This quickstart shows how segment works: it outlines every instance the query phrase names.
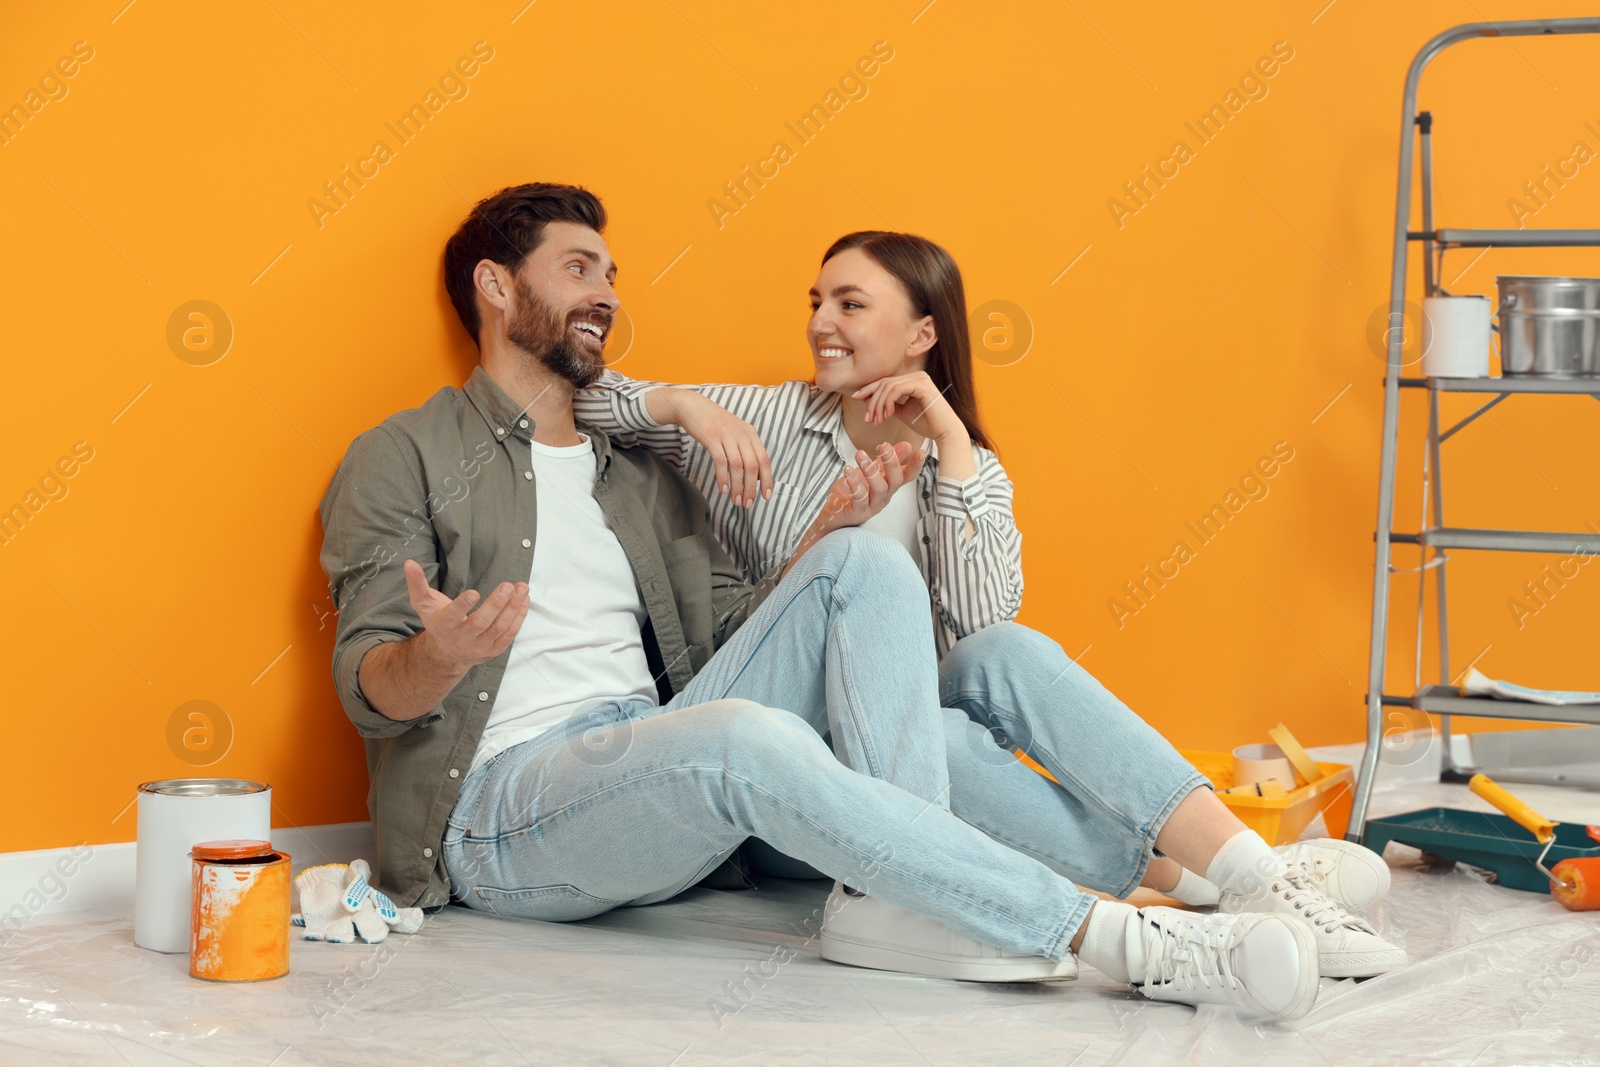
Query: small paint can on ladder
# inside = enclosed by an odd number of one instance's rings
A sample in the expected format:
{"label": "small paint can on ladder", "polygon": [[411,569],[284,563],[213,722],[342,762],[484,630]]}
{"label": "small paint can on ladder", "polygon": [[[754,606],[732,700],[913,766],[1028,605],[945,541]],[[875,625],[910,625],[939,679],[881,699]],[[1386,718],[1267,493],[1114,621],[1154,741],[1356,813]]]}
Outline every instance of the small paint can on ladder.
{"label": "small paint can on ladder", "polygon": [[190,975],[213,981],[260,981],[288,974],[291,895],[291,856],[273,848],[268,840],[201,841],[192,848],[192,893]]}

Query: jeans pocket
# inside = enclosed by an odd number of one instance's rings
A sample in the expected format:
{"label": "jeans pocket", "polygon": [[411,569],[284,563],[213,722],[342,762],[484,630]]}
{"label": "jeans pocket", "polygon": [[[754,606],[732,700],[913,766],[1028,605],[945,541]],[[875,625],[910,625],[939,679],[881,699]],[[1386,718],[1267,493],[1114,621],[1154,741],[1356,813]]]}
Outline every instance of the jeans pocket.
{"label": "jeans pocket", "polygon": [[482,886],[470,889],[471,896],[482,909],[496,915],[557,922],[570,921],[592,917],[620,906],[623,902],[595,897],[567,884],[511,890]]}

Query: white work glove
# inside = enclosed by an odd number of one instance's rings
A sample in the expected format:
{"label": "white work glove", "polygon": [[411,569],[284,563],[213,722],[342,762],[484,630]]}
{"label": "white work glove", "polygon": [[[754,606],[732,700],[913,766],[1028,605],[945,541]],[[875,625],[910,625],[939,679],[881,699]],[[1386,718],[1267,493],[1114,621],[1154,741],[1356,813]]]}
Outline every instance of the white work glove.
{"label": "white work glove", "polygon": [[370,943],[384,941],[392,927],[409,934],[421,929],[423,915],[420,908],[397,908],[387,896],[369,885],[370,869],[365,860],[358,859],[349,864],[329,864],[305,869],[294,881],[300,895],[301,911],[291,916],[291,924],[305,928],[304,939],[346,943],[354,942],[357,936]]}
{"label": "white work glove", "polygon": [[[346,885],[344,904],[347,908],[365,909],[371,906],[387,925],[404,934],[411,934],[420,930],[425,916],[419,907],[398,908],[386,894],[369,885],[370,868],[366,861],[358,858],[349,865],[355,877]],[[376,938],[368,937],[369,941],[381,940],[386,934],[380,933]]]}

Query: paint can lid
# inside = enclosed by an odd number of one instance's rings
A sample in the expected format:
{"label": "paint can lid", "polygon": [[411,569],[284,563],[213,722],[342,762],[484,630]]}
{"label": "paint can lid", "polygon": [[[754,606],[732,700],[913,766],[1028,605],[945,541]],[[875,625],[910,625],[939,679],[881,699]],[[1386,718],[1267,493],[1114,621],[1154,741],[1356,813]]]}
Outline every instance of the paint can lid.
{"label": "paint can lid", "polygon": [[194,859],[217,861],[247,860],[270,857],[273,853],[273,847],[270,841],[251,839],[232,839],[201,842],[194,845],[190,855]]}
{"label": "paint can lid", "polygon": [[248,780],[223,778],[189,778],[160,780],[141,783],[137,789],[143,793],[201,797],[258,793],[269,789],[267,784]]}

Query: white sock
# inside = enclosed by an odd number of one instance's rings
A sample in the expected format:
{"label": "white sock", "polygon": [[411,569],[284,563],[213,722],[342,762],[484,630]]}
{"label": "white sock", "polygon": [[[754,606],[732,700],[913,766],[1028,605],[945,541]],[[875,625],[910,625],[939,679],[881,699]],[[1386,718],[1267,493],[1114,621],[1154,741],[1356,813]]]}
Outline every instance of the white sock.
{"label": "white sock", "polygon": [[1176,886],[1170,890],[1165,891],[1166,895],[1188,905],[1201,906],[1213,906],[1219,903],[1220,894],[1217,886],[1205,878],[1185,868],[1180,868],[1180,877]]}
{"label": "white sock", "polygon": [[1119,982],[1130,982],[1127,946],[1128,923],[1137,921],[1137,908],[1124,903],[1100,899],[1095,902],[1085,924],[1084,937],[1077,955],[1082,960]]}
{"label": "white sock", "polygon": [[1230,838],[1219,850],[1207,868],[1204,876],[1223,894],[1232,893],[1245,896],[1252,894],[1267,880],[1277,875],[1285,866],[1284,860],[1254,831],[1245,829]]}

